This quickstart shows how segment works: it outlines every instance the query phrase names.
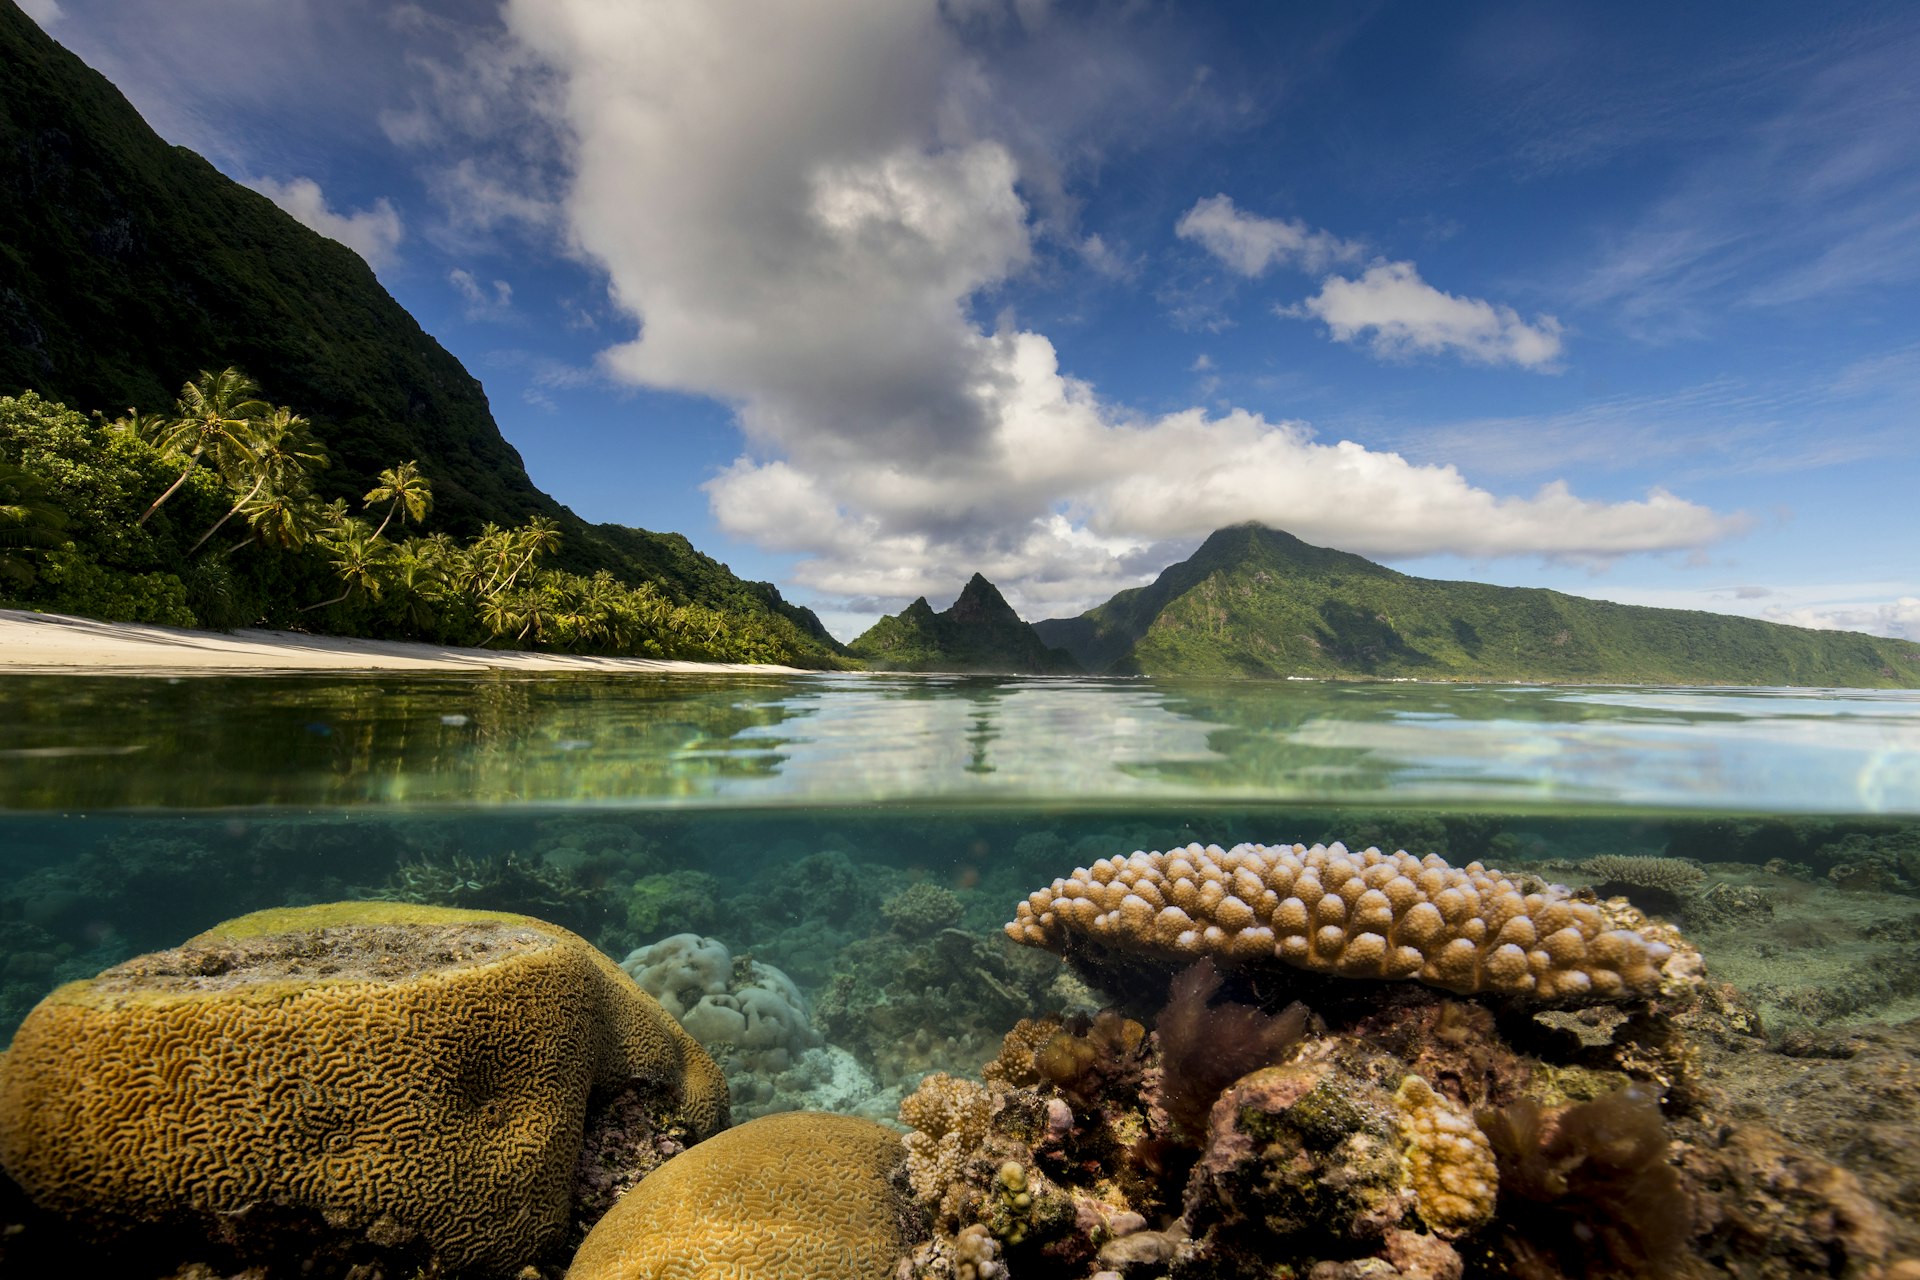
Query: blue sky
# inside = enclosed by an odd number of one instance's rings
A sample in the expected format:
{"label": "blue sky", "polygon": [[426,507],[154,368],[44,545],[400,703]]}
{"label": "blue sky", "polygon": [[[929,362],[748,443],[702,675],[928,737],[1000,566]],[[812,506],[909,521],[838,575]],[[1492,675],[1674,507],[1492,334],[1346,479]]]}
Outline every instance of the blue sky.
{"label": "blue sky", "polygon": [[125,92],[155,128],[364,254],[396,297],[477,375],[537,483],[588,518],[679,531],[747,576],[771,578],[845,636],[921,593],[944,605],[978,569],[1029,618],[1072,614],[1184,556],[1215,526],[1254,518],[1410,571],[1920,637],[1920,10],[1908,4],[1217,5],[976,0],[520,0],[396,5],[365,0],[30,0],[28,12]]}

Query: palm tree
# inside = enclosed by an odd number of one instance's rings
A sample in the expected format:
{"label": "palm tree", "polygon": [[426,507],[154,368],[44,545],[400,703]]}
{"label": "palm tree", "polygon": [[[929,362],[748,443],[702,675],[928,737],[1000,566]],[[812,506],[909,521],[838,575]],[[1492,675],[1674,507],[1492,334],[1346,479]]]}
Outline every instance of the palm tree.
{"label": "palm tree", "polygon": [[369,506],[377,502],[389,502],[389,506],[373,536],[379,537],[397,513],[403,513],[402,522],[419,523],[432,507],[431,485],[419,470],[417,460],[410,460],[395,467],[379,472],[377,485],[365,495],[364,500]]}
{"label": "palm tree", "polygon": [[188,551],[189,556],[215,534],[230,519],[253,501],[270,485],[283,490],[304,488],[308,469],[324,468],[330,463],[325,447],[313,436],[311,422],[284,405],[275,409],[267,420],[259,425],[255,447],[245,465],[253,478],[252,486]]}
{"label": "palm tree", "polygon": [[208,453],[223,472],[232,470],[238,461],[252,457],[258,421],[273,411],[259,396],[259,386],[236,368],[229,367],[217,373],[204,372],[184,385],[172,416],[159,420],[149,441],[163,452],[187,457],[182,472],[136,521],[136,526],[143,524],[181,487]]}
{"label": "palm tree", "polygon": [[242,513],[251,531],[229,548],[229,555],[257,537],[264,544],[289,549],[302,547],[322,528],[339,521],[327,521],[325,509],[307,487],[303,478],[287,487],[268,488],[245,503]]}
{"label": "palm tree", "polygon": [[529,518],[527,524],[511,531],[513,552],[521,558],[498,589],[502,591],[510,589],[522,571],[537,561],[539,557],[558,548],[562,537],[557,522],[547,517],[537,514]]}
{"label": "palm tree", "polygon": [[387,585],[397,601],[397,611],[401,624],[416,633],[427,634],[441,621],[438,606],[446,592],[446,578],[435,549],[426,540],[415,538],[400,544],[392,553],[387,566],[388,572]]}
{"label": "palm tree", "polygon": [[11,580],[22,588],[32,585],[36,572],[25,556],[13,552],[60,545],[68,520],[66,513],[49,501],[45,485],[38,476],[22,467],[0,462],[0,579]]}
{"label": "palm tree", "polygon": [[339,596],[301,608],[303,612],[342,602],[357,588],[365,589],[374,600],[380,597],[384,583],[382,571],[391,560],[392,546],[384,540],[375,538],[365,522],[357,519],[347,519],[338,527],[315,539],[330,555],[330,564],[346,585]]}

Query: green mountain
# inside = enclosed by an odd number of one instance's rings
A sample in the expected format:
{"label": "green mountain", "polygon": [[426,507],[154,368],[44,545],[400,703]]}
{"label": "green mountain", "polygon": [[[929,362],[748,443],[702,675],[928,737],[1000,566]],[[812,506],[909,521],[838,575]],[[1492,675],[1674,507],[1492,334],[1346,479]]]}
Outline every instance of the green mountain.
{"label": "green mountain", "polygon": [[1189,559],[1172,566],[1146,587],[1125,591],[1077,618],[1044,620],[1033,627],[1044,643],[1064,648],[1092,672],[1273,678],[1291,675],[1646,683],[1716,683],[1799,686],[1920,687],[1920,644],[1848,632],[1818,631],[1699,611],[1625,606],[1550,591],[1414,578],[1351,554],[1309,545],[1284,532],[1246,523],[1219,530]]}
{"label": "green mountain", "polygon": [[922,596],[897,615],[886,616],[850,644],[849,650],[878,669],[902,671],[974,672],[1025,674],[1076,674],[1082,669],[1064,650],[1050,649],[1016,613],[992,584],[976,572],[950,609],[936,613]]}
{"label": "green mountain", "polygon": [[654,581],[670,600],[771,619],[800,659],[831,663],[842,650],[810,611],[786,602],[770,584],[745,582],[678,536],[610,525],[590,526],[533,485],[516,450],[500,434],[480,384],[387,293],[357,253],[307,228],[191,151],[164,143],[112,85],[49,38],[10,0],[0,0],[0,396],[30,390],[87,411],[164,410],[196,371],[234,365],[251,375],[274,403],[286,403],[312,420],[334,463],[319,479],[323,496],[360,500],[382,468],[415,458],[434,486],[433,528],[466,538],[489,522],[512,526],[537,513],[558,520],[565,538],[555,562],[576,573],[607,569],[628,582]]}

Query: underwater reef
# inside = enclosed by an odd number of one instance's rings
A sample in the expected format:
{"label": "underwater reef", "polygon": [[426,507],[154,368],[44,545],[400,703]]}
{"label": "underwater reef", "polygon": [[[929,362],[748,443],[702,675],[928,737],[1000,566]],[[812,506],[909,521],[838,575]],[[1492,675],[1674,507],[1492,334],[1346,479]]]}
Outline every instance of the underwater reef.
{"label": "underwater reef", "polygon": [[[1763,866],[1640,844],[1403,816],[1400,826],[1450,841],[1447,858],[1336,844],[1150,844],[1152,818],[1001,825],[955,817],[878,825],[545,819],[487,831],[430,820],[358,829],[283,869],[235,851],[299,847],[293,828],[187,835],[114,829],[91,856],[43,858],[20,874],[53,901],[124,855],[154,893],[219,865],[252,867],[208,896],[239,903],[348,884],[364,900],[254,912],[131,960],[124,948],[161,927],[111,895],[90,909],[118,913],[92,945],[55,910],[37,915],[58,966],[17,973],[19,990],[94,965],[27,1013],[0,1068],[0,1274],[97,1270],[134,1278],[517,1280],[847,1276],[889,1280],[1431,1280],[1442,1278],[1920,1276],[1920,1025],[1798,1008],[1791,991],[1720,972],[1803,918],[1828,931],[1805,945],[1899,981],[1886,956],[1913,949],[1918,911],[1900,888],[1844,888],[1814,862]],[[1837,867],[1854,845],[1900,853],[1901,832],[1851,829],[1812,844]],[[562,919],[484,909],[533,899]],[[953,850],[950,875],[929,875],[927,849]],[[1857,922],[1864,959],[1833,942]]]}

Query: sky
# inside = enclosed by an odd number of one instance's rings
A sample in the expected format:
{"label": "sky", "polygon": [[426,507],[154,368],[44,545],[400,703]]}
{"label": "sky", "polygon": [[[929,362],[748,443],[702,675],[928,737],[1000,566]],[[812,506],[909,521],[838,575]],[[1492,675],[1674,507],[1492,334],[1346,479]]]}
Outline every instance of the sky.
{"label": "sky", "polygon": [[476,375],[536,483],[586,518],[679,532],[744,576],[772,580],[845,639],[921,594],[941,608],[982,571],[1027,619],[1073,615],[1187,556],[1216,527],[1253,519],[1406,571],[1920,639],[1920,80],[1920,5],[1743,3],[1061,3],[1056,0],[168,0],[24,0],[43,28],[119,86],[155,129],[363,255],[396,298]]}

